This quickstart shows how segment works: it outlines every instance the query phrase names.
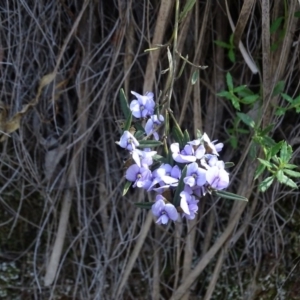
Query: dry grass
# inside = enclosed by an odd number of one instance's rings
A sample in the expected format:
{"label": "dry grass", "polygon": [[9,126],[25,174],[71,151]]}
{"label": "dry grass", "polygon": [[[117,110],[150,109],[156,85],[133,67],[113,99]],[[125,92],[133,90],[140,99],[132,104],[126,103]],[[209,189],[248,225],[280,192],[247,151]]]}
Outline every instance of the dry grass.
{"label": "dry grass", "polygon": [[[157,96],[166,86],[167,75],[159,73],[168,67],[167,50],[163,47],[157,52],[144,53],[145,49],[161,44],[173,43],[175,5],[170,0],[154,1],[115,1],[72,0],[8,1],[0,0],[0,24],[1,126],[35,98],[42,80],[46,74],[54,74],[54,80],[45,86],[36,104],[23,115],[19,128],[1,143],[0,178],[0,299],[253,299],[299,299],[299,234],[300,222],[299,194],[275,183],[265,195],[258,192],[258,181],[253,180],[256,162],[249,154],[251,138],[240,134],[238,149],[230,148],[228,130],[232,125],[235,112],[230,103],[215,95],[226,87],[225,73],[230,70],[236,85],[247,84],[252,90],[263,92],[261,125],[276,124],[271,136],[277,141],[286,139],[293,147],[295,164],[299,163],[299,116],[292,112],[283,117],[274,116],[274,106],[285,104],[280,97],[272,97],[272,91],[279,80],[285,80],[285,92],[293,96],[299,95],[299,19],[292,16],[299,8],[297,1],[290,1],[284,11],[284,1],[246,1],[228,3],[223,1],[196,1],[195,7],[179,25],[176,50],[195,64],[209,67],[200,73],[200,80],[194,86],[190,83],[194,68],[187,65],[171,91],[173,111],[182,126],[193,134],[198,128],[226,143],[222,158],[226,161],[234,161],[237,165],[231,173],[231,190],[249,198],[248,204],[208,198],[201,200],[198,218],[190,223],[178,223],[165,227],[157,227],[149,214],[134,207],[135,202],[142,201],[149,196],[134,190],[125,197],[121,197],[123,180],[122,167],[125,153],[115,143],[120,133],[116,121],[122,118],[118,98],[120,87],[130,96],[130,90],[141,92],[151,89]],[[216,46],[214,40],[228,41],[232,30],[230,22],[235,26],[236,64],[229,63],[226,50]],[[281,16],[285,17],[283,24],[286,31],[283,37],[277,32],[270,35],[269,24]],[[249,66],[249,61],[258,68],[259,72],[254,75]],[[174,56],[179,71],[183,61]],[[270,52],[270,44],[278,43],[277,49]]]}

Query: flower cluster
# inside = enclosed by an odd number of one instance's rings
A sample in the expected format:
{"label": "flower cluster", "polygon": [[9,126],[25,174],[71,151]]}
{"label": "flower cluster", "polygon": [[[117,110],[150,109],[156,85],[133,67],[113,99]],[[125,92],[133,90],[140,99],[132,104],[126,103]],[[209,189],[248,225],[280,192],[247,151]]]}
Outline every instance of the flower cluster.
{"label": "flower cluster", "polygon": [[[143,121],[144,125],[144,140],[138,140],[129,130],[125,130],[117,144],[130,152],[132,159],[132,163],[127,169],[125,175],[127,181],[131,182],[133,187],[143,188],[147,191],[155,191],[157,194],[154,202],[151,207],[153,215],[157,217],[157,224],[167,224],[169,220],[176,221],[179,216],[190,220],[195,218],[198,208],[199,199],[208,192],[226,189],[229,184],[229,175],[225,169],[225,165],[223,161],[219,159],[219,152],[223,149],[223,144],[210,140],[206,133],[205,133],[197,139],[185,142],[184,144],[179,142],[172,143],[169,147],[169,155],[168,163],[157,160],[157,151],[153,151],[149,148],[142,148],[140,143],[153,135],[154,141],[159,141],[158,128],[162,126],[165,118],[161,115],[155,114],[155,103],[153,99],[153,93],[146,93],[146,95],[140,95],[135,92],[131,92],[137,99],[133,100],[129,107],[131,113],[134,117]],[[178,200],[174,199],[176,193]]]}

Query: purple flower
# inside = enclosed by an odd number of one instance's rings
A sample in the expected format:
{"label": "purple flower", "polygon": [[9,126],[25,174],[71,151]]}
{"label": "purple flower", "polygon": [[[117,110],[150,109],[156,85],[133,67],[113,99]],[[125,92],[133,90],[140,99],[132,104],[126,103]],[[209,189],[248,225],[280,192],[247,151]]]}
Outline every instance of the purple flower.
{"label": "purple flower", "polygon": [[169,220],[170,219],[174,221],[176,221],[178,217],[178,213],[174,205],[170,203],[165,204],[165,198],[161,195],[157,195],[156,197],[156,201],[152,206],[152,214],[158,218],[156,222],[158,224],[167,224]]}
{"label": "purple flower", "polygon": [[221,190],[227,188],[229,184],[229,175],[225,170],[221,168],[221,170],[218,166],[214,166],[207,170],[206,174],[206,178],[207,182],[210,186],[212,188],[217,190]]}
{"label": "purple flower", "polygon": [[145,148],[144,151],[137,149],[133,150],[132,153],[132,157],[135,162],[139,167],[144,166],[148,166],[152,165],[153,161],[152,157],[158,152],[156,151],[151,151],[151,149],[149,148]]}
{"label": "purple flower", "polygon": [[138,145],[139,147],[139,143],[133,135],[128,131],[124,131],[123,135],[121,137],[119,142],[116,142],[119,146],[126,149],[130,151],[134,150]]}
{"label": "purple flower", "polygon": [[164,123],[164,117],[161,115],[159,115],[159,118],[157,115],[153,115],[148,120],[145,126],[145,131],[147,135],[153,134],[155,140],[159,140],[159,137],[157,132],[156,132],[158,128],[161,124],[163,121]]}
{"label": "purple flower", "polygon": [[[180,171],[178,172],[177,168],[180,169],[176,166],[172,167],[171,165],[167,164],[163,164],[157,169],[153,171],[153,178],[154,178],[150,187],[149,186],[149,190],[157,184],[161,184],[161,187],[157,189],[153,189],[156,191],[162,191],[170,186],[176,186],[178,185],[178,181],[180,177],[177,177],[178,174],[180,175]],[[174,176],[172,176],[172,172]]]}
{"label": "purple flower", "polygon": [[193,163],[192,163],[187,166],[187,171],[186,176],[184,179],[184,183],[190,186],[191,187],[193,187],[197,185],[199,187],[203,186],[206,182],[206,170],[199,168],[198,164],[195,162]]}
{"label": "purple flower", "polygon": [[147,116],[152,116],[154,112],[155,103],[153,99],[154,95],[152,92],[148,92],[144,95],[141,95],[133,91],[131,91],[131,95],[132,93],[137,99],[132,101],[130,104],[130,110],[131,110],[134,117],[139,118],[143,118]]}
{"label": "purple flower", "polygon": [[172,152],[172,156],[175,161],[179,163],[188,163],[195,162],[196,160],[195,153],[192,145],[187,144],[181,152],[178,143],[174,143],[172,144],[171,144],[170,148]]}
{"label": "purple flower", "polygon": [[195,150],[195,155],[197,159],[201,159],[205,154],[205,147],[202,145],[200,140],[195,140],[188,142],[189,145],[193,145]]}
{"label": "purple flower", "polygon": [[191,220],[195,218],[195,215],[198,210],[198,204],[199,200],[196,200],[194,196],[185,191],[182,191],[180,194],[181,199],[180,206],[181,207],[183,211],[183,215],[182,216],[187,218]]}
{"label": "purple flower", "polygon": [[130,181],[134,182],[133,187],[137,187],[136,186],[140,188],[148,189],[152,182],[152,174],[150,170],[146,167],[140,167],[136,164],[134,164],[129,167],[126,172],[125,177],[128,181]]}

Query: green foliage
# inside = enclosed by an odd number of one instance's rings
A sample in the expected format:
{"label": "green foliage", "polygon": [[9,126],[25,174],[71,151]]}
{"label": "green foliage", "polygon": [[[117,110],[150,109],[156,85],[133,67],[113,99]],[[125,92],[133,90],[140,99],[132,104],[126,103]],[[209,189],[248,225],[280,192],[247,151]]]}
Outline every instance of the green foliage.
{"label": "green foliage", "polygon": [[232,63],[234,63],[236,62],[235,53],[234,54],[235,47],[233,43],[233,34],[230,35],[229,43],[228,43],[221,41],[215,40],[214,43],[218,46],[227,49],[228,51],[227,55],[229,59]]}
{"label": "green foliage", "polygon": [[[290,177],[300,178],[300,172],[293,171],[297,166],[289,163],[292,157],[293,150],[284,140],[277,143],[269,136],[270,132],[273,128],[273,124],[271,124],[265,128],[260,128],[259,124],[247,114],[240,112],[241,108],[241,104],[248,105],[252,105],[261,98],[259,94],[255,94],[244,85],[234,87],[233,80],[231,74],[227,73],[226,75],[227,91],[223,91],[217,94],[219,96],[230,100],[233,106],[237,110],[232,129],[227,130],[230,135],[229,140],[233,148],[236,149],[238,143],[239,135],[247,135],[252,131],[252,140],[253,142],[250,149],[250,155],[257,158],[259,146],[263,150],[264,158],[258,158],[260,164],[257,169],[255,175],[255,179],[261,176],[266,170],[271,175],[264,179],[259,186],[260,191],[264,192],[271,186],[276,178],[281,183],[293,188],[297,188],[296,184]],[[273,96],[281,95],[289,104],[285,107],[277,107],[276,111],[276,115],[284,115],[289,109],[295,109],[298,114],[300,111],[300,95],[294,99],[283,92],[285,83],[283,81],[279,81],[276,85],[273,91]],[[279,20],[271,29],[275,31],[278,28],[282,21],[283,20]],[[240,122],[244,123],[251,131],[240,128]]]}
{"label": "green foliage", "polygon": [[119,95],[120,100],[120,104],[122,112],[126,119],[126,121],[129,117],[129,116],[131,113],[128,103],[128,101],[125,94],[123,89],[121,89]]}
{"label": "green foliage", "polygon": [[126,182],[123,188],[122,195],[123,196],[125,196],[129,189],[132,184],[132,182],[130,181],[126,181]]}

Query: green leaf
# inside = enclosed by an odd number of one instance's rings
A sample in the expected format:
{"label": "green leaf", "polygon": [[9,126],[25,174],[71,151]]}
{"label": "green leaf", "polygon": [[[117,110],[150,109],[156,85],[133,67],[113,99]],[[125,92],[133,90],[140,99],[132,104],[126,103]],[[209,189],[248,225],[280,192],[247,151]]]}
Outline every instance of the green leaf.
{"label": "green leaf", "polygon": [[275,165],[266,160],[259,158],[258,159],[260,162],[262,164],[268,168],[272,169],[274,166]]}
{"label": "green leaf", "polygon": [[289,178],[285,175],[284,175],[282,170],[279,170],[276,175],[276,177],[280,183],[284,184],[293,188],[298,188],[297,184],[291,179]]}
{"label": "green leaf", "polygon": [[157,161],[163,163],[168,163],[167,160],[168,159],[163,156],[156,154],[152,157],[154,161]]}
{"label": "green leaf", "polygon": [[222,41],[215,40],[214,43],[219,46],[223,48],[230,49],[233,47],[231,45],[226,43]]}
{"label": "green leaf", "polygon": [[299,178],[300,176],[300,172],[293,171],[288,169],[283,169],[283,172],[292,177],[294,177]]}
{"label": "green leaf", "polygon": [[232,91],[233,89],[233,80],[231,75],[228,71],[226,75],[226,80],[229,91]]}
{"label": "green leaf", "polygon": [[142,148],[152,148],[157,147],[163,145],[163,143],[159,141],[153,140],[139,140],[138,143],[139,141],[139,146],[137,147]]}
{"label": "green leaf", "polygon": [[184,184],[184,179],[186,176],[187,168],[187,164],[183,169],[181,175],[181,177],[178,183],[174,197],[174,201],[173,203],[175,207],[179,207],[181,199],[180,194],[184,189],[185,183]]}
{"label": "green leaf", "polygon": [[191,83],[193,85],[198,81],[199,77],[199,70],[195,70],[197,71],[194,71],[192,76]]}
{"label": "green leaf", "polygon": [[255,126],[255,122],[254,121],[249,115],[242,113],[237,112],[237,116],[248,126],[252,128],[256,127]]}
{"label": "green leaf", "polygon": [[215,190],[214,189],[213,194],[226,199],[235,200],[244,201],[248,201],[248,199],[242,196],[231,193],[226,191],[219,190]]}
{"label": "green leaf", "polygon": [[132,183],[131,181],[126,181],[126,182],[123,188],[122,195],[123,196],[125,196],[129,189]]}
{"label": "green leaf", "polygon": [[280,150],[282,146],[283,142],[284,141],[282,141],[277,143],[273,146],[272,146],[268,152],[268,157],[270,158],[276,155]]}
{"label": "green leaf", "polygon": [[239,97],[245,97],[250,96],[255,94],[249,89],[249,88],[245,86],[245,89],[244,89],[240,91],[236,91],[236,93],[237,93]]}
{"label": "green leaf", "polygon": [[234,93],[241,93],[246,90],[247,86],[245,85],[240,85],[242,86],[235,87],[233,90]]}
{"label": "green leaf", "polygon": [[237,148],[238,140],[236,136],[230,136],[229,141],[231,145],[232,148],[235,149]]}
{"label": "green leaf", "polygon": [[294,17],[299,18],[300,18],[300,11],[298,11],[294,13]]}
{"label": "green leaf", "polygon": [[290,169],[294,169],[298,167],[297,165],[291,164],[285,164],[284,167]]}
{"label": "green leaf", "polygon": [[188,12],[192,9],[196,2],[196,0],[188,0],[185,5],[182,11],[179,16],[179,22],[181,22],[186,16]]}
{"label": "green leaf", "polygon": [[281,116],[285,114],[287,110],[286,108],[277,108],[275,114],[277,116]]}
{"label": "green leaf", "polygon": [[231,100],[233,96],[232,93],[231,93],[227,91],[224,91],[217,93],[217,96],[222,97],[224,97],[228,99],[229,100]]}
{"label": "green leaf", "polygon": [[134,135],[134,137],[138,140],[142,139],[144,137],[145,133],[146,132],[142,131],[138,130]]}
{"label": "green leaf", "polygon": [[236,165],[232,162],[225,162],[225,168],[229,168],[234,166]]}
{"label": "green leaf", "polygon": [[202,135],[201,131],[198,129],[197,128],[196,137],[197,139],[201,139]]}
{"label": "green leaf", "polygon": [[139,203],[134,203],[134,205],[142,209],[149,209],[147,210],[151,209],[151,208],[154,203],[155,202],[137,202]]}
{"label": "green leaf", "polygon": [[268,177],[261,182],[259,186],[259,190],[263,192],[264,192],[270,187],[274,180],[274,177],[272,176],[270,177]]}
{"label": "green leaf", "polygon": [[124,131],[125,131],[127,130],[128,132],[131,126],[132,120],[132,113],[131,110],[126,120],[124,127]]}
{"label": "green leaf", "polygon": [[281,93],[282,98],[289,102],[289,103],[293,103],[294,99],[293,101],[293,98],[288,95],[284,93]]}
{"label": "green leaf", "polygon": [[266,167],[265,165],[261,164],[260,164],[256,170],[255,172],[255,176],[254,179],[257,179],[264,171]]}
{"label": "green leaf", "polygon": [[231,62],[234,63],[236,62],[234,50],[232,49],[231,48],[228,52],[228,57]]}
{"label": "green leaf", "polygon": [[284,89],[285,83],[284,81],[279,81],[274,88],[272,95],[272,96],[276,96],[282,93]]}
{"label": "green leaf", "polygon": [[256,102],[260,97],[258,94],[253,94],[255,95],[250,95],[245,97],[241,99],[241,102],[245,104],[251,104]]}
{"label": "green leaf", "polygon": [[270,28],[270,32],[271,34],[278,30],[278,28],[279,28],[281,24],[284,19],[284,17],[280,17],[278,18],[271,24]]}
{"label": "green leaf", "polygon": [[231,100],[232,104],[236,110],[240,110],[240,107],[239,98],[234,95],[233,94]]}
{"label": "green leaf", "polygon": [[292,156],[292,149],[290,145],[289,145],[284,141],[282,145],[280,153],[280,157],[282,161],[282,162],[287,163],[288,163]]}
{"label": "green leaf", "polygon": [[182,131],[177,121],[174,117],[172,113],[170,115],[174,123],[172,130],[173,136],[175,140],[175,142],[179,143],[180,148],[183,148],[184,146],[184,136]]}
{"label": "green leaf", "polygon": [[263,136],[267,134],[273,129],[274,125],[275,124],[271,124],[269,125],[259,133],[261,134],[259,135]]}
{"label": "green leaf", "polygon": [[184,135],[183,142],[185,146],[189,141],[190,143],[190,138],[189,134],[187,130],[184,131]]}
{"label": "green leaf", "polygon": [[120,89],[119,95],[120,99],[120,101],[121,109],[125,117],[125,119],[128,119],[130,113],[131,113],[128,103],[126,96],[123,89]]}

